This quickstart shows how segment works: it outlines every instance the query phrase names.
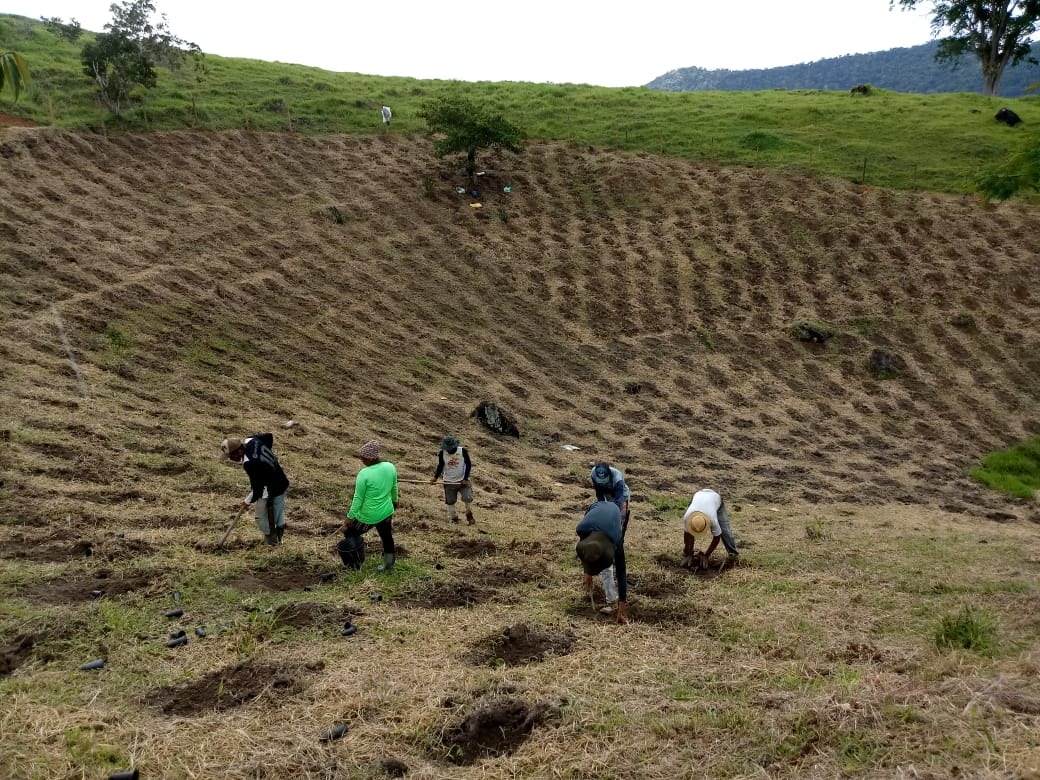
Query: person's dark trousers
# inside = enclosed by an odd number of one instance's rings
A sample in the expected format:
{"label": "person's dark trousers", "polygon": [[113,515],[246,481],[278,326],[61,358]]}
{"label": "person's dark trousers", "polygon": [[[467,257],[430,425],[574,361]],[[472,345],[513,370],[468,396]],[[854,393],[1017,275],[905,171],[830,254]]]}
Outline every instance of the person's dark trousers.
{"label": "person's dark trousers", "polygon": [[348,534],[362,536],[374,527],[379,535],[382,545],[384,555],[390,554],[395,555],[396,551],[392,531],[392,524],[393,514],[373,526],[355,521],[347,530]]}

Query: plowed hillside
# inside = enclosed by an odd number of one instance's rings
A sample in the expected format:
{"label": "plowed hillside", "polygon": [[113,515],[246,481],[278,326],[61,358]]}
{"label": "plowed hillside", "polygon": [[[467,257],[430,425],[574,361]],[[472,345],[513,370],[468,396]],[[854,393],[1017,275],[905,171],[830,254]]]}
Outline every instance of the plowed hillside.
{"label": "plowed hillside", "polygon": [[[986,207],[970,198],[879,191],[840,181],[711,166],[555,144],[533,144],[522,156],[488,159],[478,198],[454,192],[459,183],[421,138],[179,133],[109,137],[14,130],[4,137],[0,172],[15,194],[2,204],[3,426],[23,432],[5,451],[5,466],[19,517],[53,518],[75,501],[102,520],[116,503],[172,491],[181,503],[210,488],[208,460],[222,437],[296,419],[308,435],[290,443],[295,472],[337,478],[358,443],[377,436],[402,467],[429,473],[430,451],[445,431],[459,432],[479,450],[484,484],[531,513],[555,513],[554,483],[578,483],[577,466],[599,456],[618,463],[641,495],[710,485],[750,502],[922,503],[973,514],[1005,503],[964,477],[981,454],[1039,432],[1040,213],[1016,204]],[[520,441],[484,435],[469,413],[482,399],[495,401],[518,421]],[[821,345],[797,341],[790,328],[802,320],[830,322],[838,335]],[[897,376],[879,381],[868,368],[874,347],[897,355]],[[83,380],[79,384],[58,329],[61,322]]]}
{"label": "plowed hillside", "polygon": [[[230,132],[100,136],[15,128],[0,137],[0,481],[0,777],[95,778],[135,767],[147,778],[629,778],[1034,777],[1038,769],[1040,561],[1036,506],[981,489],[965,473],[985,453],[1040,433],[1040,210],[1014,203],[989,208],[969,198],[885,192],[836,181],[537,142],[519,156],[488,156],[473,197],[422,137],[310,137]],[[573,530],[590,498],[589,463],[604,457],[622,469],[633,489],[627,626],[581,587]],[[392,573],[380,572],[376,533],[361,571],[343,570],[334,547],[353,488],[359,445],[374,437],[405,480],[393,522],[398,558]],[[248,488],[244,473],[216,461],[221,438],[268,430],[290,479],[285,542],[267,547],[247,515],[223,554],[215,544]],[[729,567],[720,548],[706,571],[682,570],[681,510],[698,487],[719,489],[730,508],[740,562]],[[428,485],[442,435],[454,432],[473,453],[476,524],[449,525],[440,488]],[[496,402],[518,425],[520,437],[494,435],[470,414],[481,401]],[[800,322],[835,333],[823,343],[801,342],[792,331]],[[891,357],[884,379],[870,371],[874,349]]]}

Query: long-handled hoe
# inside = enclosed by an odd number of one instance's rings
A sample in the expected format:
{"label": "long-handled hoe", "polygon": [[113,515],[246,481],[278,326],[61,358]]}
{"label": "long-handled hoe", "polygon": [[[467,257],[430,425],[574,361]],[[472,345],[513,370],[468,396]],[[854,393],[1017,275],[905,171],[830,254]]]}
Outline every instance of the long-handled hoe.
{"label": "long-handled hoe", "polygon": [[218,543],[217,547],[218,551],[226,551],[225,543],[226,543],[233,529],[244,512],[248,507],[244,504],[235,515],[228,525]]}

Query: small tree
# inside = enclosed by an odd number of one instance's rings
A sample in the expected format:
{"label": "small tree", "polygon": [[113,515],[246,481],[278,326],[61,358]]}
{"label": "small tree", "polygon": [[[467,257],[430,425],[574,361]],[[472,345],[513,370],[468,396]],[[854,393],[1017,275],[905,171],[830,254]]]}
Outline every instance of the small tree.
{"label": "small tree", "polygon": [[60,17],[40,17],[46,29],[53,34],[62,39],[74,44],[82,36],[82,27],[78,21],[74,18],[70,18],[68,23],[64,22]]}
{"label": "small tree", "polygon": [[975,53],[982,67],[984,95],[990,96],[997,93],[1002,76],[1007,66],[1013,66],[1024,60],[1032,64],[1038,63],[1031,55],[1030,37],[1037,29],[1037,23],[1040,18],[1040,0],[890,0],[890,8],[897,5],[909,11],[926,1],[932,4],[932,31],[936,37],[945,29],[952,31],[948,37],[940,39],[936,60],[955,62],[965,53]]}
{"label": "small tree", "polygon": [[0,93],[8,84],[14,93],[15,101],[19,98],[21,91],[28,86],[30,79],[28,67],[23,57],[18,52],[9,51],[0,53]]}
{"label": "small tree", "polygon": [[81,54],[84,73],[95,81],[102,99],[114,114],[119,115],[134,87],[139,86],[149,89],[155,86],[157,78],[155,67],[160,66],[171,68],[179,66],[190,53],[199,65],[201,52],[197,45],[174,36],[169,30],[165,14],[154,26],[150,20],[157,10],[151,0],[125,0],[120,4],[110,5],[114,20],[104,26],[107,32],[97,35],[94,41],[85,45]]}
{"label": "small tree", "polygon": [[521,151],[522,134],[520,129],[500,115],[489,113],[472,101],[458,96],[451,96],[427,102],[419,111],[419,117],[426,121],[431,131],[444,135],[435,143],[435,154],[439,157],[460,153],[466,153],[465,170],[472,180],[477,168],[476,155],[480,149],[499,147],[515,152]]}

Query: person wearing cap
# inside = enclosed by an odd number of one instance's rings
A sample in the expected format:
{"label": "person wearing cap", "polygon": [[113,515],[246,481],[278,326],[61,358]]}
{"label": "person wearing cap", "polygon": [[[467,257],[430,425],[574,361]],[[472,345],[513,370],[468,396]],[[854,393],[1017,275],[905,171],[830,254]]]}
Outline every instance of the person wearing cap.
{"label": "person wearing cap", "polygon": [[439,478],[443,478],[444,495],[450,523],[459,523],[456,508],[457,501],[460,496],[464,504],[467,523],[473,525],[475,521],[472,511],[473,496],[470,475],[472,465],[467,448],[461,447],[458,439],[450,435],[443,436],[438,456],[438,464],[430,484],[435,484]]}
{"label": "person wearing cap", "polygon": [[267,544],[276,545],[282,541],[285,528],[285,500],[289,482],[273,451],[273,433],[262,433],[242,439],[236,438],[223,439],[221,446],[221,459],[241,463],[250,481],[250,491],[243,500],[242,507],[247,508],[255,502],[256,506],[256,523]]}
{"label": "person wearing cap", "polygon": [[[383,546],[383,564],[378,567],[379,571],[391,572],[395,562],[395,545],[392,532],[392,521],[399,499],[397,470],[391,462],[380,459],[380,442],[372,440],[365,443],[357,454],[364,466],[357,475],[353,497],[346,519],[340,529],[346,537],[360,537],[375,527]],[[358,538],[355,543],[364,545]]]}
{"label": "person wearing cap", "polygon": [[[601,461],[594,464],[590,474],[590,479],[598,501],[605,500],[612,501],[618,506],[622,519],[622,538],[625,534],[630,517],[629,501],[630,497],[630,490],[621,471],[606,462]],[[619,598],[616,583],[615,569],[612,565],[601,573],[601,583],[607,603],[606,609],[614,605]]]}
{"label": "person wearing cap", "polygon": [[590,474],[590,479],[596,494],[597,501],[604,500],[613,501],[618,507],[622,515],[624,525],[627,529],[630,512],[629,502],[630,498],[630,490],[621,471],[607,463],[601,461],[594,465]]}
{"label": "person wearing cap", "polygon": [[[685,568],[692,568],[694,561],[694,556],[698,556],[699,568],[707,568],[709,559],[720,539],[728,553],[730,563],[735,563],[739,557],[724,501],[715,490],[703,489],[696,492],[683,517],[684,539],[684,558],[680,565]],[[696,546],[699,539],[706,548],[697,553]]]}
{"label": "person wearing cap", "polygon": [[603,499],[591,505],[576,528],[579,540],[576,546],[576,554],[583,567],[585,589],[591,590],[594,576],[599,575],[613,566],[617,574],[618,598],[616,609],[616,621],[620,624],[627,623],[627,576],[622,519],[620,510],[614,502]]}

